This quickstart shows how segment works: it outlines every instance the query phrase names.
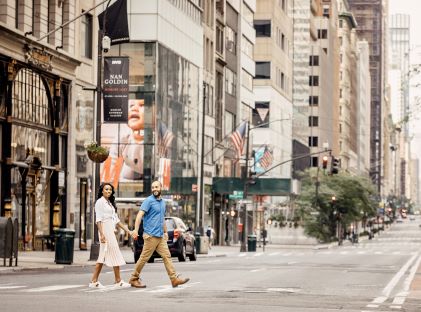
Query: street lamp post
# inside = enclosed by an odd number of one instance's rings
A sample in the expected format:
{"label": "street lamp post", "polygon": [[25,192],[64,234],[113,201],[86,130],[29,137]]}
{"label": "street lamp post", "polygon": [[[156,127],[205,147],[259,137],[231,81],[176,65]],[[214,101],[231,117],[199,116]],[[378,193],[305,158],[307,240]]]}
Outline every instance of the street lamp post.
{"label": "street lamp post", "polygon": [[246,252],[246,242],[247,220],[247,204],[246,202],[248,189],[249,179],[249,171],[248,167],[249,157],[249,143],[250,125],[248,121],[247,122],[247,127],[246,148],[246,161],[245,166],[246,164],[245,178],[243,191],[244,209],[244,219],[242,233],[242,240],[240,250],[240,252]]}
{"label": "street lamp post", "polygon": [[[110,4],[111,0],[109,0],[106,6],[104,13],[102,28],[98,30],[98,39],[97,62],[97,85],[96,92],[97,90],[96,111],[96,127],[95,134],[96,142],[100,145],[101,135],[101,113],[102,91],[102,70],[103,48],[102,44],[105,33],[106,18],[107,10]],[[97,225],[94,218],[94,231],[93,240],[91,244],[90,255],[89,261],[93,261],[97,259],[99,254],[99,246],[100,248]],[[100,180],[100,165],[98,162],[95,166],[94,195],[99,190]],[[92,216],[95,216],[94,210]]]}
{"label": "street lamp post", "polygon": [[285,119],[278,119],[261,124],[255,127],[250,128],[250,123],[251,122],[247,121],[246,145],[246,149],[245,178],[243,190],[244,212],[244,216],[242,234],[242,239],[240,248],[240,252],[246,252],[246,233],[248,224],[247,217],[247,205],[246,201],[248,194],[248,186],[250,182],[249,161],[249,149],[250,131],[257,128],[261,128],[263,126],[279,121],[290,120],[290,118]]}

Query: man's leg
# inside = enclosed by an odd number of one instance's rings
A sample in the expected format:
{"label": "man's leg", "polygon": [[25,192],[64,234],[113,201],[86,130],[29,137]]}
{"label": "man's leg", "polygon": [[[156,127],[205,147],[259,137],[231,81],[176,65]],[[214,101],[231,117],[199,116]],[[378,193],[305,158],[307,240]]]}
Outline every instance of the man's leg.
{"label": "man's leg", "polygon": [[129,281],[130,284],[135,287],[139,287],[140,284],[138,280],[139,280],[139,276],[144,266],[149,259],[150,258],[157,247],[158,242],[159,244],[159,239],[158,239],[146,234],[143,235],[144,243],[142,251],[142,252],[137,262],[136,262],[134,270]]}
{"label": "man's leg", "polygon": [[158,244],[156,248],[157,253],[162,257],[166,270],[168,275],[171,280],[175,279],[177,277],[176,272],[171,259],[171,255],[166,240],[162,238]]}
{"label": "man's leg", "polygon": [[177,275],[171,259],[171,255],[169,250],[168,248],[167,241],[163,238],[161,238],[159,243],[156,248],[156,250],[162,258],[168,275],[171,281],[173,287],[178,287],[176,286],[181,285],[189,281],[189,278],[182,279],[177,277]]}

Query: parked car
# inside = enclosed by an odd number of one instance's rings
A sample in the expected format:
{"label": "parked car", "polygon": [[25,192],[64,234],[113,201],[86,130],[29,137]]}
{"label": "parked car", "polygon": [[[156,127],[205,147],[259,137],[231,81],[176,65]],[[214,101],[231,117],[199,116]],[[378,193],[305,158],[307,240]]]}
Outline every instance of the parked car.
{"label": "parked car", "polygon": [[[190,261],[196,261],[197,257],[195,242],[195,238],[190,227],[187,227],[181,219],[177,217],[166,217],[165,220],[168,233],[168,239],[167,243],[172,257],[177,257],[180,262],[185,262],[188,256]],[[139,258],[142,251],[144,242],[143,239],[143,220],[139,228],[138,235],[139,233],[138,239],[134,241],[133,246],[134,256],[134,260],[136,263]],[[148,262],[154,262],[154,259],[160,257],[158,253],[154,252]]]}

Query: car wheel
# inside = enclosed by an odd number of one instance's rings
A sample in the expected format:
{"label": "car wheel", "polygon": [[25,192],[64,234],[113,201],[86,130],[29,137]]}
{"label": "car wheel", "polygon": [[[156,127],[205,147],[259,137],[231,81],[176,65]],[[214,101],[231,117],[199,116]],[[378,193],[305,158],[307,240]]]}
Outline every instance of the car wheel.
{"label": "car wheel", "polygon": [[193,245],[193,250],[191,255],[189,255],[189,260],[192,261],[196,261],[197,259],[196,247],[194,243]]}
{"label": "car wheel", "polygon": [[184,244],[183,243],[182,248],[180,255],[178,256],[178,260],[181,262],[185,262],[186,260],[186,248]]}

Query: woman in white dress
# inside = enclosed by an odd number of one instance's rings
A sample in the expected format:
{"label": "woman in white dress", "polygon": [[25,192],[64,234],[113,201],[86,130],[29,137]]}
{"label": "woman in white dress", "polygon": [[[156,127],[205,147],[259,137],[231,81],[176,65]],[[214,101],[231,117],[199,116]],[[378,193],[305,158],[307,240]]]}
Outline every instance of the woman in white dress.
{"label": "woman in white dress", "polygon": [[98,198],[95,204],[96,222],[98,229],[100,244],[100,249],[94,272],[89,287],[92,288],[105,288],[98,280],[98,278],[104,264],[108,266],[113,267],[115,279],[114,287],[126,288],[131,286],[122,280],[120,274],[120,266],[126,264],[126,263],[121,253],[114,231],[116,226],[122,229],[130,235],[132,235],[132,231],[130,231],[126,225],[122,224],[117,215],[114,193],[114,187],[109,183],[103,183],[100,187],[98,194]]}

